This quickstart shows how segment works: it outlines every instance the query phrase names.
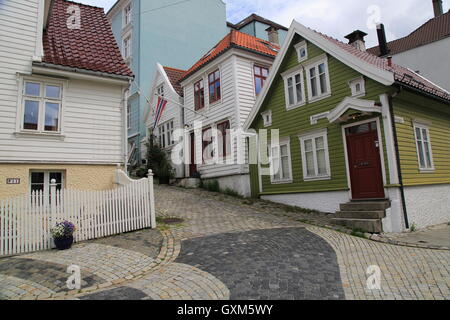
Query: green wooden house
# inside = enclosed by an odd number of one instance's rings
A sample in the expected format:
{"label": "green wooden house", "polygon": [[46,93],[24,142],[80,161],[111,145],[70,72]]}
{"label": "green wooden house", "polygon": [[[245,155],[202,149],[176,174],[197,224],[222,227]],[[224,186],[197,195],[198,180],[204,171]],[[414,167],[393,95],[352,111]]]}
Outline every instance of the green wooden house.
{"label": "green wooden house", "polygon": [[[294,21],[291,26],[286,40],[275,61],[266,84],[244,126],[247,131],[268,129],[268,139],[258,139],[258,164],[251,164],[252,195],[273,201],[335,214],[335,223],[372,232],[399,232],[414,226],[418,228],[450,221],[450,96],[448,92],[408,69],[394,64],[388,59],[380,58],[365,51],[362,34],[359,30],[348,37],[353,43],[347,44],[312,30]],[[263,161],[266,149],[269,161]]]}

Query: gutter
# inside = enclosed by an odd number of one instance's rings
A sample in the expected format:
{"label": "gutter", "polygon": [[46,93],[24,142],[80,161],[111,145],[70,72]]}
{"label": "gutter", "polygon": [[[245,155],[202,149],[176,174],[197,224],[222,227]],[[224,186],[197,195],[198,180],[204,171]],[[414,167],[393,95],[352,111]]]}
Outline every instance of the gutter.
{"label": "gutter", "polygon": [[70,67],[43,62],[33,62],[33,66],[41,67],[46,68],[62,71],[75,73],[93,76],[100,77],[129,82],[129,81],[134,79],[134,77],[120,75],[103,72],[98,71],[94,71],[72,67]]}
{"label": "gutter", "polygon": [[398,141],[394,111],[393,110],[393,99],[402,91],[401,87],[398,91],[393,94],[389,94],[388,96],[389,110],[391,118],[392,127],[393,133],[394,145],[396,157],[398,176],[400,186],[399,187],[400,189],[403,213],[405,224],[406,229],[409,229],[409,223],[407,211],[405,195],[404,188],[402,173]]}
{"label": "gutter", "polygon": [[[423,90],[417,88],[413,86],[403,83],[404,82],[395,81],[395,84],[399,86],[400,90],[399,93],[401,91],[403,87],[405,87],[410,90],[427,96],[434,99],[444,103],[449,104],[450,102],[450,100],[436,95]],[[447,96],[450,98],[450,97],[448,94]]]}

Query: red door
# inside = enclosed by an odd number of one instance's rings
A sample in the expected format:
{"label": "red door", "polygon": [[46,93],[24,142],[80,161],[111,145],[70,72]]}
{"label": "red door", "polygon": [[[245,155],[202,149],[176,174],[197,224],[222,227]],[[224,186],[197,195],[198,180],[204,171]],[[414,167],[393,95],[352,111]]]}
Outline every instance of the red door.
{"label": "red door", "polygon": [[381,166],[377,128],[376,121],[372,122],[350,127],[345,129],[351,182],[352,195],[353,199],[377,199],[385,197],[382,176],[382,170]]}
{"label": "red door", "polygon": [[195,162],[195,135],[193,131],[190,136],[190,159],[189,174],[191,178],[195,173],[197,173],[197,166]]}

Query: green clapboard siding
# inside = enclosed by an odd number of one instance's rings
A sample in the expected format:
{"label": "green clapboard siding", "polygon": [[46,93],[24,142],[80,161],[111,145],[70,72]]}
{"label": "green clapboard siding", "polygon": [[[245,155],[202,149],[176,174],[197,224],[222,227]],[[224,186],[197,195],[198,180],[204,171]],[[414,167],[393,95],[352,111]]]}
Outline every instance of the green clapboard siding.
{"label": "green clapboard siding", "polygon": [[[417,94],[404,91],[393,100],[394,115],[404,118],[404,123],[397,123],[396,128],[398,140],[403,181],[405,185],[418,185],[431,184],[450,183],[450,105],[426,98]],[[431,144],[435,170],[434,172],[420,172],[413,125],[414,120],[426,122],[429,127]]]}
{"label": "green clapboard siding", "polygon": [[[288,184],[271,184],[269,176],[263,176],[262,181],[264,194],[325,191],[338,190],[348,190],[345,162],[344,147],[341,128],[341,124],[330,124],[327,119],[320,119],[316,125],[311,125],[310,116],[332,110],[346,97],[351,96],[351,90],[347,82],[362,75],[350,68],[332,56],[328,54],[328,62],[332,95],[327,98],[287,111],[285,105],[284,82],[280,74],[298,65],[297,56],[294,45],[303,40],[300,36],[296,35],[281,65],[279,70],[274,70],[277,74],[252,126],[255,130],[264,129],[260,113],[268,110],[272,110],[272,126],[267,129],[280,129],[280,138],[290,137],[290,146],[293,176],[293,182]],[[300,143],[297,135],[326,127],[328,131],[328,141],[331,172],[331,180],[315,181],[304,181],[302,169]],[[370,79],[365,78],[366,94],[362,99],[379,101],[379,95],[387,92],[391,89]],[[321,49],[308,42],[308,58],[311,59],[324,53]],[[256,166],[251,170],[252,178],[252,186],[259,187]],[[384,152],[386,170],[388,169],[387,163],[386,152]],[[305,87],[307,80],[304,74]],[[307,86],[304,91],[307,97]],[[386,172],[386,177],[390,175]],[[381,127],[382,122],[380,117]]]}

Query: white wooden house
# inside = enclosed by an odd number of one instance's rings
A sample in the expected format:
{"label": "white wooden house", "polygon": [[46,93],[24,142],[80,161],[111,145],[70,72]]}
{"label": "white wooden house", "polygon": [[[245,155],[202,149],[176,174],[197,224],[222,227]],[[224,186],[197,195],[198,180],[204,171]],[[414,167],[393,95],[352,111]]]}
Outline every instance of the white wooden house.
{"label": "white wooden house", "polygon": [[[174,135],[175,130],[184,128],[184,114],[182,106],[183,102],[183,92],[181,87],[178,82],[182,76],[186,71],[169,67],[165,67],[158,63],[155,69],[156,70],[149,97],[148,97],[150,105],[147,111],[146,119],[147,135],[141,142],[141,147],[142,153],[141,158],[146,160],[148,138],[153,134],[158,144],[167,151],[170,157],[178,139],[180,138]],[[158,101],[158,97],[162,97],[168,101],[164,111],[154,130],[154,114]],[[175,172],[175,178],[179,179],[185,177],[185,169],[183,164],[173,164]]]}
{"label": "white wooden house", "polygon": [[[203,180],[217,180],[222,189],[229,188],[244,196],[250,196],[249,165],[244,161],[238,161],[238,149],[245,154],[245,137],[241,137],[239,142],[230,135],[231,130],[238,130],[242,127],[255,102],[256,98],[268,76],[270,68],[279,49],[277,45],[235,30],[233,30],[198,61],[184,74],[180,81],[183,90],[184,100],[184,125],[189,131],[186,137],[188,146],[185,151],[190,161],[185,167],[185,176],[189,177],[198,172]],[[210,146],[215,143],[218,148],[218,154],[209,154]],[[209,163],[208,158],[216,156],[220,162]],[[201,122],[201,128],[197,128],[196,122]]]}
{"label": "white wooden house", "polygon": [[9,0],[0,2],[0,137],[0,199],[27,193],[31,190],[41,190],[48,192],[50,179],[56,179],[59,186],[73,189],[96,190],[111,189],[114,185],[116,164],[125,165],[127,156],[126,141],[126,104],[125,93],[134,75],[123,61],[103,9],[62,0]]}

